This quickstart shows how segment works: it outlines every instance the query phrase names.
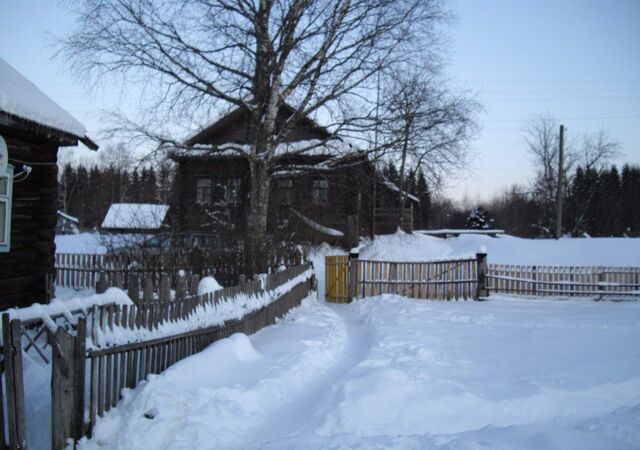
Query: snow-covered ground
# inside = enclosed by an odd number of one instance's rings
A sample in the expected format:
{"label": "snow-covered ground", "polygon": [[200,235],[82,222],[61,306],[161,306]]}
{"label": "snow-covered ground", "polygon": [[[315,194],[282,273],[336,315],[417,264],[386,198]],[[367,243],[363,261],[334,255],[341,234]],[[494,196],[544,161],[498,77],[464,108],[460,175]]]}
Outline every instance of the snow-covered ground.
{"label": "snow-covered ground", "polygon": [[492,297],[488,302],[430,302],[387,296],[360,300],[348,305],[328,305],[311,297],[279,323],[252,336],[236,335],[211,345],[205,351],[179,363],[130,392],[123,403],[98,422],[94,439],[82,442],[80,448],[173,449],[330,449],[413,449],[436,448],[459,449],[623,449],[640,447],[640,346],[640,302],[596,302],[584,300],[529,300]]}
{"label": "snow-covered ground", "polygon": [[640,238],[563,238],[558,240],[552,239],[529,239],[506,235],[492,237],[481,235],[465,235],[445,239],[415,233],[409,234],[399,232],[392,235],[377,236],[374,241],[364,240],[360,257],[364,259],[410,261],[475,254],[481,246],[486,249],[489,263],[552,265],[610,265],[620,266],[625,265],[640,266]]}

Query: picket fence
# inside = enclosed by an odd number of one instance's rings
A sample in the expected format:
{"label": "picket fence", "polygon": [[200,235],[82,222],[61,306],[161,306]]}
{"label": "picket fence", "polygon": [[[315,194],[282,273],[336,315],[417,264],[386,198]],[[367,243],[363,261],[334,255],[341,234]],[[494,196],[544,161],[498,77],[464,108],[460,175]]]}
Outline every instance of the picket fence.
{"label": "picket fence", "polygon": [[494,264],[489,264],[487,273],[488,287],[491,292],[540,296],[587,296],[591,297],[618,296],[640,296],[640,267],[575,266],[516,265]]}
{"label": "picket fence", "polygon": [[[118,327],[125,330],[147,331],[152,332],[167,323],[190,319],[197,308],[212,308],[221,301],[230,301],[239,295],[273,295],[283,285],[311,269],[310,262],[269,275],[264,279],[253,280],[206,295],[188,297],[168,302],[139,302],[135,305],[109,305],[94,307],[89,319],[80,318],[75,336],[60,328],[49,336],[60,351],[54,351],[52,370],[52,404],[57,408],[52,417],[52,449],[65,448],[68,439],[77,440],[92,431],[97,419],[118,403],[124,388],[134,388],[150,374],[160,373],[173,364],[200,351],[214,341],[239,332],[250,334],[272,323],[302,301],[313,288],[313,277],[306,278],[260,309],[249,312],[239,319],[226,321],[222,324],[188,331],[168,336],[123,344],[97,346],[88,350],[84,346],[87,341],[97,343],[101,342],[99,336]],[[89,410],[88,424],[84,419],[84,410]],[[89,377],[85,380],[87,363],[89,367]],[[85,399],[85,383],[89,394]]]}
{"label": "picket fence", "polygon": [[[147,265],[139,263],[131,255],[115,254],[90,254],[56,253],[55,258],[56,286],[77,289],[95,289],[101,276],[105,276],[107,285],[128,288],[130,273],[136,272],[140,281],[150,277],[157,292],[163,274],[169,274],[172,281],[177,280],[179,272],[184,272],[187,279],[195,275],[202,277],[209,275],[214,276],[218,282],[224,286],[235,285],[241,281],[241,265],[228,252],[215,256],[212,251],[205,251],[200,259],[204,261],[204,265],[192,263],[186,254],[180,258],[183,264],[179,265],[172,265],[173,269],[168,269],[159,259],[147,256],[141,260],[146,260]],[[306,259],[305,255],[294,254],[281,257],[275,257],[265,270],[274,272],[282,266],[290,267],[304,263]]]}
{"label": "picket fence", "polygon": [[328,301],[342,303],[351,301],[354,297],[366,297],[387,294],[395,294],[413,298],[435,300],[458,300],[477,299],[486,295],[484,284],[486,265],[486,254],[478,254],[474,257],[445,260],[437,260],[414,262],[404,262],[361,260],[354,254],[348,256],[327,256],[325,262],[325,296]]}

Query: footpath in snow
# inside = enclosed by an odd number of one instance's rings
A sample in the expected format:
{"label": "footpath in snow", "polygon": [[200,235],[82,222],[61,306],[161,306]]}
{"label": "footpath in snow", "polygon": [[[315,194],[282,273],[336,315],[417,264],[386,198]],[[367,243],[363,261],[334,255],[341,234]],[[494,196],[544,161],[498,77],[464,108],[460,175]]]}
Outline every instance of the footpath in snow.
{"label": "footpath in snow", "polygon": [[567,449],[640,448],[640,346],[640,302],[596,302],[585,300],[529,300],[492,297],[488,302],[430,302],[387,296],[360,300],[348,305],[327,305],[310,297],[277,324],[249,337],[239,334],[213,344],[201,353],[183,361],[126,394],[124,402],[98,422],[93,439],[83,441],[79,448],[268,449],[382,448],[405,449],[443,448],[454,449]]}

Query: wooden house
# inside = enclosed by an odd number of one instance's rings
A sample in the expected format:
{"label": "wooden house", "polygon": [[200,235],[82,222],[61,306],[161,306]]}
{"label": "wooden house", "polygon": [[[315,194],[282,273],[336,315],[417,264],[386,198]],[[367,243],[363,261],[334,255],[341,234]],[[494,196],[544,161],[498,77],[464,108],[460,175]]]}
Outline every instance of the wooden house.
{"label": "wooden house", "polygon": [[54,238],[57,221],[57,152],[60,147],[77,145],[79,140],[92,149],[98,148],[87,136],[84,127],[0,57],[0,135],[7,150],[7,164],[0,175],[0,309],[29,305],[35,302],[47,302],[53,293],[54,261],[55,247]]}
{"label": "wooden house", "polygon": [[[397,228],[397,215],[400,190],[378,173],[366,153],[359,151],[332,134],[309,118],[302,118],[286,135],[286,139],[277,147],[269,198],[268,225],[270,234],[294,242],[315,242],[326,241],[348,245],[357,242],[359,236],[368,236],[377,233],[393,233]],[[178,165],[175,193],[175,202],[172,206],[175,224],[180,232],[208,232],[220,237],[221,244],[234,236],[241,236],[245,230],[250,191],[250,175],[248,162],[237,150],[250,146],[253,141],[255,126],[246,110],[238,108],[185,141],[187,148],[173,151],[171,157]],[[407,228],[412,228],[413,210],[420,205],[417,198],[410,196],[406,204]],[[278,123],[281,127],[294,111],[285,105],[278,114]]]}

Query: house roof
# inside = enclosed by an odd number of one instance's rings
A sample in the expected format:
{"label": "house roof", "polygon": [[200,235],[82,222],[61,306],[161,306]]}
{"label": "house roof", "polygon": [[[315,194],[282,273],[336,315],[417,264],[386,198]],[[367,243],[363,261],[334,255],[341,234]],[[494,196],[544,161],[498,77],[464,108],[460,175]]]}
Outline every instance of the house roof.
{"label": "house roof", "polygon": [[110,207],[100,227],[108,229],[126,229],[149,230],[159,229],[163,223],[169,209],[169,205],[155,204],[123,203],[113,203]]}
{"label": "house roof", "polygon": [[86,130],[84,126],[39,89],[31,82],[0,57],[0,112],[14,119],[43,127],[48,131],[56,132],[67,138],[73,137],[75,141],[79,140],[92,149],[98,149],[97,145],[86,135]]}
{"label": "house roof", "polygon": [[[249,114],[247,107],[238,106],[230,112],[194,134],[185,140],[184,144],[187,146],[193,146],[197,144],[207,144],[210,137],[222,131],[235,122],[241,119],[245,115]],[[308,116],[304,116],[300,118],[298,123],[305,125],[322,133],[328,137],[332,135],[326,128],[320,125]],[[295,113],[296,109],[285,103],[280,106],[280,114],[284,114],[288,117]]]}

